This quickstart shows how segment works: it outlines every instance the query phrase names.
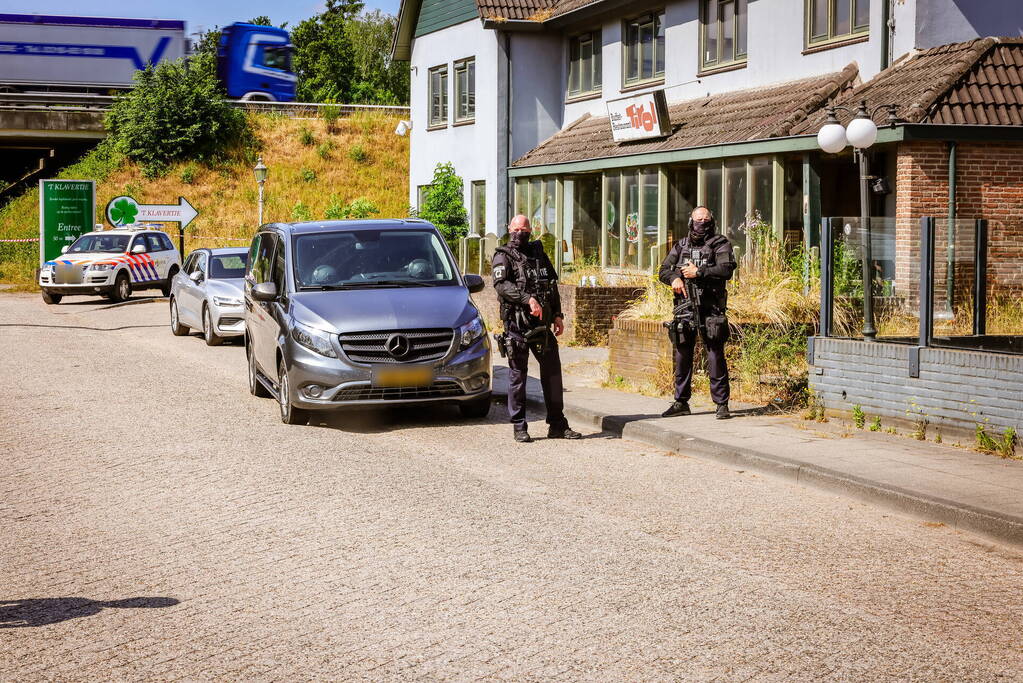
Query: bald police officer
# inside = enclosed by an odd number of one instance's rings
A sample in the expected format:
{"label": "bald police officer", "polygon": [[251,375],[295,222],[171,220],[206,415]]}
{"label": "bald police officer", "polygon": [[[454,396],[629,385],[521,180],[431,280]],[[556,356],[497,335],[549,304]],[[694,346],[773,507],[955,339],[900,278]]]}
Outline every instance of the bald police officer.
{"label": "bald police officer", "polygon": [[531,231],[529,220],[523,215],[516,215],[509,225],[509,244],[496,249],[492,265],[493,282],[501,305],[501,315],[505,330],[504,342],[509,368],[508,409],[515,440],[524,444],[532,441],[528,431],[525,406],[529,356],[530,350],[538,361],[548,424],[548,438],[579,439],[581,434],[571,429],[563,413],[563,387],[560,357],[556,337],[563,333],[564,325],[555,269],[544,251],[541,241],[530,241]]}
{"label": "bald police officer", "polygon": [[[717,233],[713,214],[705,207],[698,207],[692,212],[689,224],[689,234],[673,246],[659,269],[659,279],[673,289],[676,308],[687,296],[686,279],[694,284],[699,303],[697,318],[700,322],[698,330],[706,351],[711,396],[716,406],[716,417],[723,420],[730,417],[728,405],[730,390],[729,376],[725,356],[725,344],[728,338],[726,282],[731,278],[736,266],[732,246],[727,238]],[[674,401],[661,416],[666,417],[691,414],[689,403],[692,391],[692,377],[696,330],[677,338],[673,353],[675,389]]]}

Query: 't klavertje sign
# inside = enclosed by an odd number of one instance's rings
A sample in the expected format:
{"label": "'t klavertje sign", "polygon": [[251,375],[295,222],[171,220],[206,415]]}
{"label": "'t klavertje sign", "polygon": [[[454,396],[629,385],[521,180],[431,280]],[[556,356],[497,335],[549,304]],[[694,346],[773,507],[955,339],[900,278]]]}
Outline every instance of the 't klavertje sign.
{"label": "'t klavertje sign", "polygon": [[78,237],[95,229],[95,180],[69,180],[45,179],[39,181],[40,265],[61,255],[62,247],[71,245]]}

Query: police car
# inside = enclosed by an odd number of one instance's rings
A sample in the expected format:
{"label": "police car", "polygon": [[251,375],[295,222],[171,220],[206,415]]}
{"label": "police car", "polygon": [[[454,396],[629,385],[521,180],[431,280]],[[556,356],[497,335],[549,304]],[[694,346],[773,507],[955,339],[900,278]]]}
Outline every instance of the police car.
{"label": "police car", "polygon": [[44,264],[40,272],[39,281],[43,300],[48,304],[58,304],[65,295],[101,294],[116,302],[128,299],[134,290],[159,289],[168,297],[171,282],[181,266],[180,254],[166,234],[148,226],[132,226],[103,231],[99,230],[82,235],[71,245],[63,248],[61,256]]}

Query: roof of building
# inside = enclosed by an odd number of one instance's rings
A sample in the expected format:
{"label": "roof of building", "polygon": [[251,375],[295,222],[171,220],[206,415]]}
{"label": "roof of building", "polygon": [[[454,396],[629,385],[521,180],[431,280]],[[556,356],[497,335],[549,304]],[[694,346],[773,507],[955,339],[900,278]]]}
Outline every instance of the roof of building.
{"label": "roof of building", "polygon": [[596,4],[603,0],[476,0],[481,18],[493,20],[532,21],[543,22],[590,5]]}
{"label": "roof of building", "polygon": [[[898,117],[906,123],[989,125],[1023,125],[1023,38],[988,38],[936,47],[910,55],[900,60],[868,82],[843,94],[835,104],[855,108],[864,99],[871,107],[883,104],[899,104]],[[822,110],[809,117],[793,132],[799,134],[815,133],[824,123],[827,113]],[[873,119],[880,125],[887,121],[887,111],[877,111]],[[852,117],[849,113],[839,112],[839,118],[844,124]]]}
{"label": "roof of building", "polygon": [[670,104],[668,108],[672,131],[669,137],[617,144],[613,139],[608,117],[587,115],[556,134],[514,162],[516,167],[565,163],[586,160],[666,151],[787,136],[812,113],[853,85],[858,77],[858,67],[851,64],[841,71],[808,79],[744,91],[736,91]]}

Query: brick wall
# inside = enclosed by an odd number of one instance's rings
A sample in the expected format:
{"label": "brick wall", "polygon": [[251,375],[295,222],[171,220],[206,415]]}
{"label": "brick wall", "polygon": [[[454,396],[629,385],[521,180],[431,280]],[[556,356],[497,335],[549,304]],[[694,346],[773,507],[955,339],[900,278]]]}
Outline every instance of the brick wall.
{"label": "brick wall", "polygon": [[665,329],[661,321],[639,320],[624,320],[618,319],[609,333],[609,353],[610,375],[620,376],[634,385],[642,385],[650,382],[656,373],[660,370],[671,367],[672,361],[671,346]]}
{"label": "brick wall", "polygon": [[[580,287],[568,284],[559,284],[559,290],[566,321],[566,331],[561,339],[562,343],[573,342],[590,345],[602,345],[607,343],[608,333],[614,323],[614,318],[624,310],[630,302],[642,293],[642,288],[628,287]],[[494,329],[500,324],[498,299],[489,276],[484,278],[486,283],[485,289],[472,297],[489,329]]]}
{"label": "brick wall", "polygon": [[[986,218],[989,222],[988,285],[989,297],[1023,294],[1023,175],[1018,171],[1023,165],[1023,143],[991,143],[969,142],[957,146],[957,185],[956,210],[958,219]],[[900,143],[897,162],[896,235],[896,291],[912,292],[915,300],[919,275],[919,221],[922,216],[934,216],[938,221],[948,217],[948,170],[949,148],[946,142],[923,141]],[[972,234],[962,234],[957,240],[957,276],[956,297],[959,302],[968,301],[972,283]],[[938,228],[936,236],[936,272],[935,293],[937,304],[945,301],[944,262],[947,244],[946,230]]]}
{"label": "brick wall", "polygon": [[810,386],[823,400],[827,409],[848,412],[858,403],[867,414],[903,420],[913,420],[912,410],[920,410],[933,427],[945,429],[945,433],[958,431],[972,433],[977,423],[988,424],[997,432],[1009,426],[1023,431],[1023,356],[1018,356],[935,348],[920,349],[920,378],[909,377],[910,346],[817,337],[814,341],[813,366],[810,371]]}

